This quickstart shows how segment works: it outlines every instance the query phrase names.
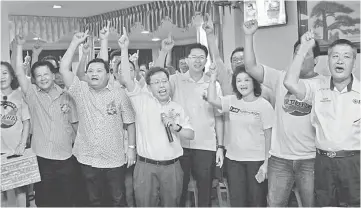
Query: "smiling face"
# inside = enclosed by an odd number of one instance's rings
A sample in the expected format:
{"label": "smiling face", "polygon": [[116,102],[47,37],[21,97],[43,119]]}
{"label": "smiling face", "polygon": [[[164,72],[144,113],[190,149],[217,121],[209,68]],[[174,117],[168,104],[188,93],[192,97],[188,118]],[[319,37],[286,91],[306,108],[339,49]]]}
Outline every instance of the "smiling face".
{"label": "smiling face", "polygon": [[356,58],[354,55],[354,51],[351,46],[347,45],[335,45],[331,50],[328,57],[328,63],[329,69],[334,80],[337,81],[341,81],[345,80],[350,77],[352,72],[353,68],[355,68],[355,62]]}
{"label": "smiling face", "polygon": [[199,48],[193,48],[190,52],[190,53],[188,57],[188,62],[189,70],[191,70],[195,72],[202,72],[205,67],[206,61],[207,63],[207,59],[205,51]]}
{"label": "smiling face", "polygon": [[1,65],[1,90],[3,90],[7,89],[11,87],[11,83],[13,79],[13,78],[10,73],[9,69],[5,65]]}
{"label": "smiling face", "polygon": [[86,73],[88,78],[89,82],[88,81],[89,86],[96,90],[103,89],[108,83],[109,77],[109,73],[107,73],[105,67],[103,63],[97,62],[95,62],[90,64]]}
{"label": "smiling face", "polygon": [[54,73],[52,73],[48,66],[44,65],[45,66],[40,66],[36,68],[35,67],[34,74],[35,84],[41,89],[45,91],[49,91],[54,84],[55,77]]}
{"label": "smiling face", "polygon": [[243,51],[239,51],[237,52],[236,52],[232,55],[231,60],[231,65],[233,72],[236,68],[236,67],[244,65],[244,53]]}
{"label": "smiling face", "polygon": [[248,95],[252,93],[254,93],[254,87],[253,80],[247,73],[243,72],[240,72],[236,77],[236,84],[238,92],[243,96],[241,97],[245,97]]}
{"label": "smiling face", "polygon": [[152,92],[153,96],[161,102],[165,102],[169,100],[170,94],[170,85],[169,80],[167,76],[164,72],[160,71],[161,72],[157,72],[150,77],[150,85],[148,85],[148,89]]}

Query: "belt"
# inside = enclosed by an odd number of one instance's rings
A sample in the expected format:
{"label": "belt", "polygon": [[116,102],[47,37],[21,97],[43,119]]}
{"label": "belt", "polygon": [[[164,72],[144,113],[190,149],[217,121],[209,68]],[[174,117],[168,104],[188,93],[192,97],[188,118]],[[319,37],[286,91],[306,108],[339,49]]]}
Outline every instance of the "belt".
{"label": "belt", "polygon": [[173,164],[179,160],[179,158],[177,158],[170,160],[159,161],[146,158],[142,157],[143,156],[138,156],[139,161],[156,165],[164,165],[164,166]]}
{"label": "belt", "polygon": [[349,150],[333,151],[326,151],[319,149],[317,149],[317,153],[321,155],[326,156],[330,158],[336,158],[334,157],[338,158],[354,156],[355,154],[359,154],[361,152],[358,150]]}

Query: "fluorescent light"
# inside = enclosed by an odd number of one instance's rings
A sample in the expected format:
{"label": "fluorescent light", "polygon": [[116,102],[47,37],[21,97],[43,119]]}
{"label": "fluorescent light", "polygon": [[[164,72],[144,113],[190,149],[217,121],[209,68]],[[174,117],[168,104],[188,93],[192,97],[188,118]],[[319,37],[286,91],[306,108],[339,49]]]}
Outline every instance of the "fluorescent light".
{"label": "fluorescent light", "polygon": [[156,37],[155,37],[151,40],[154,41],[159,41],[161,39]]}
{"label": "fluorescent light", "polygon": [[55,9],[59,9],[63,7],[59,5],[58,5],[53,5],[54,10]]}
{"label": "fluorescent light", "polygon": [[143,30],[145,31],[140,32],[143,34],[149,34],[149,31]]}
{"label": "fluorescent light", "polygon": [[40,38],[39,37],[35,37],[35,38],[32,39],[34,40],[40,40]]}

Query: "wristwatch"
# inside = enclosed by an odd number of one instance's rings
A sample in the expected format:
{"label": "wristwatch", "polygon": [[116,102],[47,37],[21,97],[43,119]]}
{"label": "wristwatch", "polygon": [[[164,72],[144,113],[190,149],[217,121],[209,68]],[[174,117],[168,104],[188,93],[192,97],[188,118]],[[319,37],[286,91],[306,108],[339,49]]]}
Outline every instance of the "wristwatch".
{"label": "wristwatch", "polygon": [[223,145],[217,145],[217,149],[219,149],[220,148],[224,150],[225,148],[225,146]]}

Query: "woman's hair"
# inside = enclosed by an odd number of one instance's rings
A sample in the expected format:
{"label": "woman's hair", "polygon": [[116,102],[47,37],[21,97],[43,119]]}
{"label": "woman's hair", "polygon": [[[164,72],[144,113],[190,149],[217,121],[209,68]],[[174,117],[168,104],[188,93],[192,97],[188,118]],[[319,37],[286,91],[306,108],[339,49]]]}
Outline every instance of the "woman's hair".
{"label": "woman's hair", "polygon": [[11,80],[10,86],[13,90],[17,89],[19,87],[19,83],[17,78],[15,74],[15,72],[13,68],[10,63],[2,61],[1,60],[1,65],[5,66],[7,67],[9,72],[12,77],[12,82]]}
{"label": "woman's hair", "polygon": [[262,91],[261,84],[255,79],[247,73],[244,66],[243,65],[241,66],[237,66],[233,74],[232,79],[232,86],[233,90],[236,95],[238,99],[242,99],[242,94],[238,91],[236,81],[236,77],[237,79],[238,74],[242,73],[246,73],[247,74],[252,78],[254,90],[254,94],[257,98],[258,97],[261,95]]}

